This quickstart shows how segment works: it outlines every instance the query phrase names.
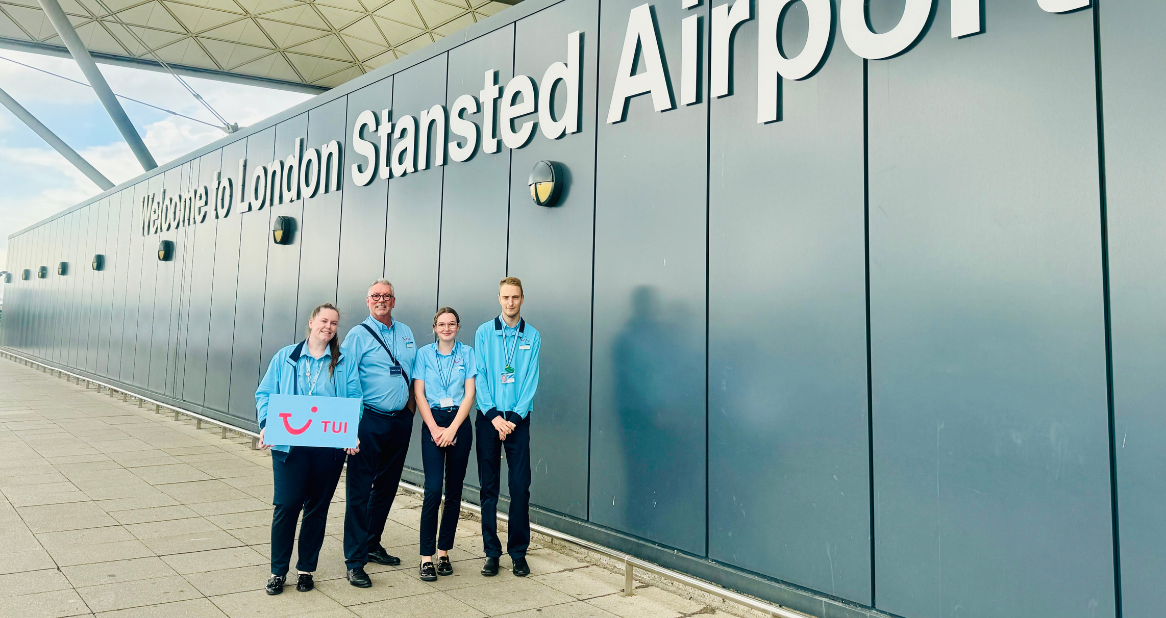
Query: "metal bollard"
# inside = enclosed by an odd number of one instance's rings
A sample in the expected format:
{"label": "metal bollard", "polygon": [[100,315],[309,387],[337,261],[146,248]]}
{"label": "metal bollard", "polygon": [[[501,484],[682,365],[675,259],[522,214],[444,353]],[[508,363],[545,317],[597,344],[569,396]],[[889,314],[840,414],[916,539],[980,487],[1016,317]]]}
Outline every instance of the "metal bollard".
{"label": "metal bollard", "polygon": [[624,596],[632,596],[633,594],[634,583],[633,578],[633,567],[627,557],[625,557],[625,585]]}
{"label": "metal bollard", "polygon": [[226,440],[227,436],[227,429],[224,425],[221,430],[221,438]]}
{"label": "metal bollard", "polygon": [[174,413],[174,420],[177,421],[179,420],[179,412],[176,410]]}
{"label": "metal bollard", "polygon": [[257,437],[253,437],[251,442],[251,446],[252,450],[258,450],[259,446],[258,443],[258,439]]}
{"label": "metal bollard", "polygon": [[200,419],[196,419],[196,430],[200,430],[202,427],[202,420]]}

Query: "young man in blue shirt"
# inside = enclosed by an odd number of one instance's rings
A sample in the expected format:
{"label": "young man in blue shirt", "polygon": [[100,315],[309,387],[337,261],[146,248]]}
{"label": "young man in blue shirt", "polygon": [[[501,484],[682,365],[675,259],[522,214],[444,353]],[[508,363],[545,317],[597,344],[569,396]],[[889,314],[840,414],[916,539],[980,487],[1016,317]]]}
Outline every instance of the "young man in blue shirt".
{"label": "young man in blue shirt", "polygon": [[408,326],[392,319],[395,297],[392,284],[382,278],[370,286],[365,300],[371,314],[364,322],[352,328],[344,339],[341,352],[347,361],[356,364],[363,395],[364,410],[358,430],[360,450],[349,457],[346,480],[347,498],[344,528],[344,548],[348,582],[354,587],[371,587],[371,581],[364,568],[368,561],[394,566],[400,564],[400,558],[388,554],[381,544],[381,536],[400,481],[413,423],[413,405],[411,381],[417,349],[413,335]]}
{"label": "young man in blue shirt", "polygon": [[481,572],[485,576],[497,575],[502,548],[497,532],[496,513],[500,481],[500,457],[503,449],[507,460],[510,501],[507,553],[512,557],[512,574],[522,577],[531,573],[525,557],[530,542],[529,507],[529,490],[531,479],[529,441],[529,421],[539,377],[540,333],[521,318],[520,311],[524,298],[522,283],[517,277],[506,277],[499,283],[499,299],[502,310],[501,316],[483,324],[477,329],[474,348],[478,358],[478,368],[476,400],[479,413],[475,420],[477,456],[481,488],[480,497],[484,550],[487,557]]}

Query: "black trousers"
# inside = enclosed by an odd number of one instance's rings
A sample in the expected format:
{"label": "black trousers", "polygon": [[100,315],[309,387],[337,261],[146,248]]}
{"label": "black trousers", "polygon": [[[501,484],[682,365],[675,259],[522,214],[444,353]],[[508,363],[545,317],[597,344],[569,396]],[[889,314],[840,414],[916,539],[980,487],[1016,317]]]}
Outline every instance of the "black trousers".
{"label": "black trousers", "polygon": [[299,557],[296,567],[301,572],[315,572],[325,533],[328,509],[345,462],[345,452],[339,448],[294,447],[288,452],[272,451],[274,482],[274,508],[271,535],[271,574],[284,576],[288,573],[297,524],[302,509],[303,515],[299,538]]}
{"label": "black trousers", "polygon": [[[477,456],[479,469],[481,513],[484,550],[487,557],[499,557],[503,553],[498,535],[496,511],[499,496],[501,455],[504,449],[507,460],[510,501],[507,552],[511,557],[524,557],[530,542],[529,505],[531,475],[529,445],[529,417],[517,422],[517,426],[505,441],[500,440],[494,426],[479,412],[476,418],[477,444]],[[509,414],[511,422],[516,422],[516,418]]]}
{"label": "black trousers", "polygon": [[[424,496],[420,526],[420,556],[432,556],[438,549],[446,551],[452,549],[460,513],[460,503],[473,435],[469,422],[463,422],[456,434],[456,443],[443,448],[437,446],[427,426],[422,426],[422,455],[425,478],[424,485]],[[431,410],[436,424],[442,427],[449,427],[457,414],[457,408],[437,409]],[[438,534],[438,513],[441,500],[443,479],[445,483],[445,506],[441,513],[440,534],[435,544],[435,538]]]}
{"label": "black trousers", "polygon": [[399,484],[412,430],[413,416],[409,411],[401,411],[392,416],[374,412],[366,408],[358,428],[359,452],[349,457],[346,480],[347,500],[344,527],[344,547],[346,566],[350,569],[367,564],[369,550],[381,549],[381,537]]}

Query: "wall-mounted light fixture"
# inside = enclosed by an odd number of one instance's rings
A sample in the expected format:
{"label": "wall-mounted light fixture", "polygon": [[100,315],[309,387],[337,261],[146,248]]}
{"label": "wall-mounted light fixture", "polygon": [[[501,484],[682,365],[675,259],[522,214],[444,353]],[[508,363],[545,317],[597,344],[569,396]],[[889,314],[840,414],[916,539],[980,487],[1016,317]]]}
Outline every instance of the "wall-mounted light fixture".
{"label": "wall-mounted light fixture", "polygon": [[4,275],[4,279],[5,283],[11,283],[12,281],[12,273],[10,272],[5,272]]}
{"label": "wall-mounted light fixture", "polygon": [[161,261],[170,261],[173,256],[173,242],[168,240],[161,240],[158,249],[158,259]]}
{"label": "wall-mounted light fixture", "polygon": [[23,269],[21,277],[22,280],[29,280],[31,277],[31,273],[30,269]]}
{"label": "wall-mounted light fixture", "polygon": [[48,274],[48,269],[46,265],[39,267],[37,276],[42,279],[47,278]]}
{"label": "wall-mounted light fixture", "polygon": [[95,254],[91,264],[92,270],[97,271],[102,271],[104,268],[105,256],[101,254]]}
{"label": "wall-mounted light fixture", "polygon": [[274,219],[272,230],[272,237],[275,244],[285,245],[290,244],[295,226],[295,218],[288,216],[279,216]]}
{"label": "wall-mounted light fixture", "polygon": [[63,276],[67,275],[68,269],[68,263],[63,261],[58,264],[57,274]]}
{"label": "wall-mounted light fixture", "polygon": [[532,199],[538,206],[553,206],[561,193],[563,175],[558,163],[543,160],[535,164],[529,177],[528,183]]}

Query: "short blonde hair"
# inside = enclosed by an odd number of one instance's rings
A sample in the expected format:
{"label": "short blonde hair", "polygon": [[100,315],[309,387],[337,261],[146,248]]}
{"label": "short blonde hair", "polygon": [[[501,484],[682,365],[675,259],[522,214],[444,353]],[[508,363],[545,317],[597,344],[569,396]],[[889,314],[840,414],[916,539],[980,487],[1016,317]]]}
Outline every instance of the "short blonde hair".
{"label": "short blonde hair", "polygon": [[524,295],[523,285],[520,279],[516,277],[509,276],[502,279],[499,284],[499,289],[504,286],[509,285],[517,286],[520,290],[520,294]]}

